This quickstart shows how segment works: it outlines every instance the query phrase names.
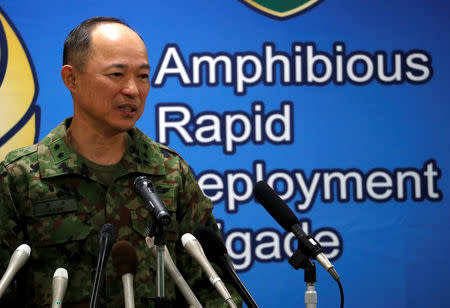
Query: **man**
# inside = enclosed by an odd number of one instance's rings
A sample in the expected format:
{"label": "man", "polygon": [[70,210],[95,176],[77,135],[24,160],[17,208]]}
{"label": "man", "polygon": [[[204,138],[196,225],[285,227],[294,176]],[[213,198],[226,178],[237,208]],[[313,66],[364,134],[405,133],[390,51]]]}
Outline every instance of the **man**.
{"label": "man", "polygon": [[[152,141],[134,126],[143,112],[149,88],[149,65],[146,47],[140,36],[128,26],[117,19],[97,17],[85,21],[70,33],[64,45],[62,80],[72,95],[74,111],[72,118],[66,120],[37,144],[11,152],[0,166],[0,237],[1,241],[0,264],[4,270],[13,250],[22,243],[28,243],[32,249],[31,256],[16,286],[11,286],[6,297],[16,301],[25,300],[25,305],[35,307],[51,305],[51,277],[56,268],[63,267],[69,271],[69,283],[63,307],[86,307],[89,302],[97,259],[99,231],[103,224],[110,223],[116,227],[117,239],[130,241],[137,250],[138,264],[135,280],[136,307],[153,307],[156,294],[156,259],[145,246],[145,227],[151,223],[151,217],[140,198],[133,191],[133,180],[140,175],[146,175],[152,180],[172,217],[172,222],[167,227],[167,246],[175,262],[201,302],[208,307],[225,306],[208,281],[202,278],[200,268],[190,256],[183,251],[180,241],[182,235],[204,225],[217,229],[210,200],[204,196],[186,162],[175,151]],[[103,304],[107,307],[123,307],[123,295],[121,281],[108,261]],[[166,297],[173,307],[188,306],[177,291],[172,279],[166,278]],[[21,290],[26,290],[26,296],[22,296]]]}

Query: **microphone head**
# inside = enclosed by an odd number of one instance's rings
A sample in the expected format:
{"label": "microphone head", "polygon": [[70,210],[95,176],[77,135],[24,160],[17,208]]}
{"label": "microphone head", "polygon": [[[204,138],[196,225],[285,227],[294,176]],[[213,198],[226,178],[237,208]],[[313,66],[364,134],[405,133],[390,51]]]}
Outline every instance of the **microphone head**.
{"label": "microphone head", "polygon": [[18,252],[22,252],[24,253],[29,257],[31,253],[31,249],[29,245],[25,244],[20,245],[18,248],[16,248],[17,253]]}
{"label": "microphone head", "polygon": [[100,236],[100,241],[105,240],[106,240],[107,247],[110,249],[112,245],[116,240],[115,232],[115,228],[112,224],[108,223],[106,224],[105,224],[101,227]]}
{"label": "microphone head", "polygon": [[115,237],[115,228],[112,224],[108,223],[105,223],[101,228],[100,234],[111,235]]}
{"label": "microphone head", "polygon": [[136,189],[136,186],[139,186],[142,181],[146,181],[147,178],[144,176],[139,176],[137,177],[136,177],[133,184],[135,189]]}
{"label": "microphone head", "polygon": [[218,235],[210,228],[202,226],[197,229],[194,233],[195,238],[199,241],[202,246],[206,256],[208,259],[214,262],[216,258],[223,256],[227,254],[227,250],[224,243]]}
{"label": "microphone head", "polygon": [[291,232],[291,227],[296,224],[300,224],[299,223],[298,219],[292,211],[278,195],[268,184],[263,181],[259,181],[254,187],[253,192],[256,199],[266,210],[286,231]]}
{"label": "microphone head", "polygon": [[186,247],[186,244],[192,241],[195,241],[196,239],[193,235],[189,233],[185,233],[182,237],[181,240],[183,247]]}
{"label": "microphone head", "polygon": [[66,269],[64,268],[57,268],[54,273],[53,278],[59,277],[63,278],[68,279],[68,273]]}
{"label": "microphone head", "polygon": [[139,176],[135,178],[133,185],[136,192],[141,190],[144,189],[150,189],[151,191],[155,190],[153,188],[153,182],[146,176]]}
{"label": "microphone head", "polygon": [[137,270],[137,262],[138,262],[136,250],[134,246],[130,242],[126,241],[119,241],[113,245],[111,252],[112,262],[117,274],[120,277],[128,273],[135,275]]}

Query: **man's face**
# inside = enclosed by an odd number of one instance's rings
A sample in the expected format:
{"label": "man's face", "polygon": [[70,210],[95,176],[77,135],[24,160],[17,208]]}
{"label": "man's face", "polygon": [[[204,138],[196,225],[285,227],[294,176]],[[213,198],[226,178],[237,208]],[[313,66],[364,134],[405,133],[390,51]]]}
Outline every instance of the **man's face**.
{"label": "man's face", "polygon": [[97,26],[91,33],[91,46],[83,71],[77,70],[76,80],[77,84],[76,91],[72,92],[74,99],[74,118],[83,122],[84,126],[95,130],[103,134],[116,134],[130,129],[140,117],[144,111],[145,101],[149,91],[149,66],[147,52],[145,45],[136,33],[124,25],[112,23],[105,23]]}

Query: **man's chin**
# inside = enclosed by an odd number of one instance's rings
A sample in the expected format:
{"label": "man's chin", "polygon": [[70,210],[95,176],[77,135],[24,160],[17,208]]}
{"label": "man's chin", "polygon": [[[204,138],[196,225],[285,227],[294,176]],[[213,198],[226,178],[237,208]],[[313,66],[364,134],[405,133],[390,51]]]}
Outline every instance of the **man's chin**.
{"label": "man's chin", "polygon": [[117,131],[115,132],[118,133],[122,133],[127,131],[131,129],[135,126],[136,121],[120,121],[122,122],[115,123],[112,126],[113,130]]}

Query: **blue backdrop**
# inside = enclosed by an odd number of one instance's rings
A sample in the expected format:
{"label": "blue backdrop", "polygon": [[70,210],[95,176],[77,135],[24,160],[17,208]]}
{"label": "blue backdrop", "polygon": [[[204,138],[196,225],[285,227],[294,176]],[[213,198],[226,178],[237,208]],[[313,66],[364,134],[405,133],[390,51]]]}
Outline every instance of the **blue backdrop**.
{"label": "blue backdrop", "polygon": [[[148,48],[152,72],[152,84],[146,110],[137,125],[152,138],[173,147],[190,163],[204,191],[215,203],[214,215],[220,220],[228,250],[243,280],[261,307],[304,307],[303,271],[296,271],[286,262],[294,247],[292,239],[253,198],[251,192],[255,181],[264,180],[274,187],[300,219],[302,227],[319,240],[341,276],[346,298],[346,307],[443,307],[449,302],[450,268],[446,258],[450,250],[448,194],[450,190],[449,92],[450,64],[448,54],[450,5],[443,1],[320,1],[312,4],[307,1],[138,1],[23,1],[3,0],[0,5],[0,147],[2,156],[11,148],[40,140],[72,112],[71,99],[60,78],[63,42],[70,30],[84,19],[98,15],[123,18],[143,36]],[[320,307],[339,306],[338,286],[322,268],[318,268],[317,292]],[[305,9],[286,17],[272,16],[268,9],[283,11],[278,5],[295,8],[307,5]],[[29,73],[14,69],[27,62]],[[267,9],[256,9],[255,2]]]}

